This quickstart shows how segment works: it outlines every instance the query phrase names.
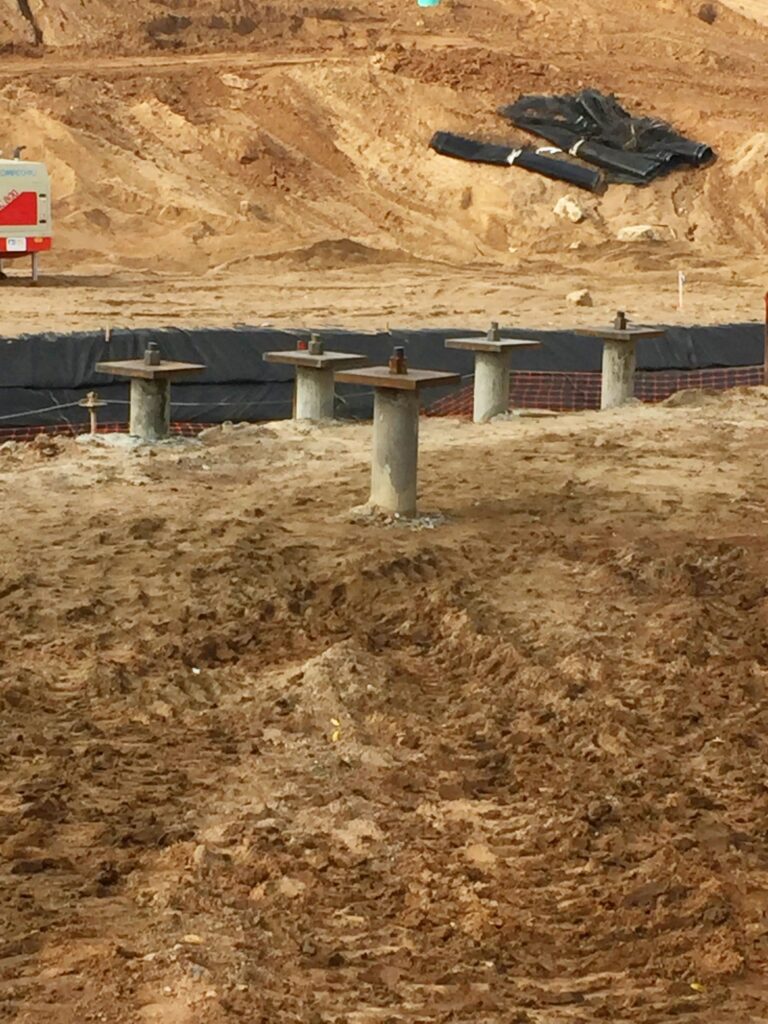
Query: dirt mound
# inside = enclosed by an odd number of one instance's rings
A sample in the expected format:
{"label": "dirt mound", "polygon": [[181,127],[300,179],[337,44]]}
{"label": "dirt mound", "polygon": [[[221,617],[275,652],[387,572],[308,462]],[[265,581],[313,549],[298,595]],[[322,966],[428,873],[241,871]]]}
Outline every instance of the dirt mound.
{"label": "dirt mound", "polygon": [[293,263],[311,268],[323,268],[330,267],[393,263],[406,260],[407,254],[396,250],[386,251],[372,248],[346,238],[321,241],[306,247],[272,255],[268,259],[278,259],[288,263]]}
{"label": "dirt mound", "polygon": [[705,389],[687,389],[677,392],[659,404],[671,407],[703,407],[718,405],[721,409],[738,411],[750,408],[755,411],[764,407],[768,397],[768,387],[761,386],[757,387],[739,387],[721,391]]}
{"label": "dirt mound", "polygon": [[346,710],[351,714],[373,696],[386,699],[390,687],[386,668],[380,665],[376,658],[362,648],[357,641],[350,640],[336,644],[317,657],[312,659],[302,667],[300,677],[296,682],[300,685],[301,699],[311,708],[328,711],[332,714]]}
{"label": "dirt mound", "polygon": [[715,402],[722,401],[724,397],[724,393],[702,388],[703,389],[687,389],[674,393],[666,399],[661,404],[671,407],[703,407],[711,404]]}

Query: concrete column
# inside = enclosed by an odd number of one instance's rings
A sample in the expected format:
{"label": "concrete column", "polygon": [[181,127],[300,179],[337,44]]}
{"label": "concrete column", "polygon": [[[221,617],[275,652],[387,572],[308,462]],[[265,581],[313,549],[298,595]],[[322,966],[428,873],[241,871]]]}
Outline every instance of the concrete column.
{"label": "concrete column", "polygon": [[324,369],[308,368],[297,366],[296,370],[295,395],[295,419],[300,420],[320,421],[334,419],[334,372],[332,368]]}
{"label": "concrete column", "polygon": [[474,404],[473,419],[474,423],[483,423],[500,414],[508,412],[510,386],[509,351],[501,351],[494,353],[477,351],[475,357]]}
{"label": "concrete column", "polygon": [[610,341],[606,340],[603,344],[601,395],[601,409],[607,409],[621,406],[634,397],[634,382],[636,363],[636,341]]}
{"label": "concrete column", "polygon": [[130,420],[129,433],[144,440],[153,441],[167,438],[170,433],[170,381],[166,379],[147,380],[134,377],[131,381],[130,398]]}
{"label": "concrete column", "polygon": [[370,505],[387,513],[405,515],[415,515],[417,506],[417,479],[419,412],[419,398],[416,391],[376,388],[374,401],[372,475]]}

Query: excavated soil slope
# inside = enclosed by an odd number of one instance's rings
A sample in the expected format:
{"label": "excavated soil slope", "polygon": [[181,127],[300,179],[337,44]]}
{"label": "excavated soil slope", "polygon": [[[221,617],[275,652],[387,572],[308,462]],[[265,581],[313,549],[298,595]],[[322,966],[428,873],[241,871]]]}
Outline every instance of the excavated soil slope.
{"label": "excavated soil slope", "polygon": [[762,24],[768,24],[768,8],[762,0],[724,0],[725,5],[731,9],[748,18]]}
{"label": "excavated soil slope", "polygon": [[[685,0],[641,0],[629,9],[612,1],[477,0],[421,11],[412,0],[358,7],[341,0],[337,6],[135,2],[115,13],[113,4],[1,0],[0,35],[6,50],[0,65],[0,135],[4,149],[21,142],[49,163],[55,184],[57,240],[44,302],[8,285],[3,329],[42,328],[47,315],[56,325],[173,317],[169,295],[189,293],[189,321],[271,320],[285,280],[297,268],[322,294],[289,302],[293,322],[321,322],[349,304],[327,270],[341,266],[348,289],[373,267],[387,274],[396,301],[425,264],[472,268],[478,292],[456,272],[441,303],[428,287],[397,305],[401,319],[470,320],[476,309],[499,314],[482,299],[482,282],[498,271],[529,294],[510,293],[500,307],[523,311],[528,321],[553,319],[569,289],[587,285],[606,312],[619,300],[641,314],[673,306],[678,268],[689,272],[690,315],[703,319],[760,315],[760,256],[768,240],[768,153],[766,64],[768,31],[756,22],[715,3],[714,20],[698,17],[699,5]],[[585,85],[615,92],[632,109],[669,118],[679,129],[714,145],[721,158],[711,169],[677,174],[646,189],[613,186],[603,198],[576,195],[585,215],[581,224],[559,219],[552,210],[569,188],[520,171],[466,165],[433,154],[426,145],[435,128],[516,137],[493,111],[522,92],[573,90]],[[622,226],[652,225],[659,240],[626,244],[615,240]],[[381,318],[385,311],[367,306],[363,287],[349,315]],[[620,292],[631,281],[630,302]]]}
{"label": "excavated soil slope", "polygon": [[0,495],[3,505],[0,680],[0,1019],[18,1024],[232,1024],[236,1022],[570,1024],[764,1021],[768,1013],[768,862],[766,853],[768,692],[764,439],[768,391],[720,398],[680,396],[663,407],[482,427],[433,420],[423,424],[422,507],[448,516],[414,531],[357,518],[348,510],[366,495],[368,426],[298,432],[291,424],[210,433],[203,445],[133,453],[52,441],[0,451]]}

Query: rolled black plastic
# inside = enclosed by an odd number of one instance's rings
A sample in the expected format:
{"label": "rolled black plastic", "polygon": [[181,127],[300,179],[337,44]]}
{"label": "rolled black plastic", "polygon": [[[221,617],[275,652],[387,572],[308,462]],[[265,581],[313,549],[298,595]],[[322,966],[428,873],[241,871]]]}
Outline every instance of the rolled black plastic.
{"label": "rolled black plastic", "polygon": [[467,161],[502,166],[508,166],[509,158],[513,151],[512,147],[497,144],[487,143],[446,132],[436,132],[430,143],[431,148],[442,155],[448,156]]}
{"label": "rolled black plastic", "polygon": [[604,184],[603,176],[591,168],[566,160],[553,159],[528,148],[516,149],[509,146],[487,143],[446,132],[436,132],[429,145],[435,152],[461,160],[503,166],[516,166],[535,172],[552,179],[566,182],[580,188],[595,192],[601,191]]}
{"label": "rolled black plastic", "polygon": [[620,176],[632,183],[643,184],[649,182],[658,175],[660,170],[669,159],[668,155],[660,155],[655,158],[642,154],[613,149],[599,143],[587,140],[579,146],[576,154],[581,159],[613,172],[615,176]]}
{"label": "rolled black plastic", "polygon": [[600,173],[590,168],[565,160],[561,160],[540,154],[531,149],[522,149],[515,158],[513,165],[535,172],[552,179],[566,182],[580,188],[594,192],[600,192],[604,186],[604,178]]}
{"label": "rolled black plastic", "polygon": [[704,166],[712,162],[716,159],[715,151],[709,145],[680,137],[668,142],[664,148],[685,162],[690,163],[698,167]]}
{"label": "rolled black plastic", "polygon": [[521,96],[515,103],[500,108],[499,113],[516,126],[550,142],[559,148],[606,170],[608,179],[643,185],[679,166],[702,167],[716,159],[715,151],[707,144],[685,138],[666,122],[655,117],[633,116],[624,109],[615,97],[587,89],[577,94],[556,96],[530,95]]}

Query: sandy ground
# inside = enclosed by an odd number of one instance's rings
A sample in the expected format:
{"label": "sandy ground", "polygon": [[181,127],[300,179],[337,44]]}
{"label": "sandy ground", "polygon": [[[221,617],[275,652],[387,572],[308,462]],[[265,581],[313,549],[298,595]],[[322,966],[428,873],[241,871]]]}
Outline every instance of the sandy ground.
{"label": "sandy ground", "polygon": [[739,13],[762,24],[768,23],[768,9],[762,0],[726,0],[726,6]]}
{"label": "sandy ground", "polygon": [[[52,172],[56,237],[43,288],[27,291],[24,266],[2,285],[1,334],[113,324],[275,322],[303,325],[484,324],[493,316],[530,326],[585,321],[564,299],[570,291],[586,287],[593,293],[592,320],[624,307],[644,320],[742,320],[763,317],[763,257],[768,240],[767,29],[744,2],[742,14],[715,2],[713,23],[698,16],[701,4],[680,0],[639,0],[629,8],[613,1],[448,0],[432,11],[420,11],[413,0],[357,6],[342,0],[333,8],[278,0],[267,6],[248,0],[165,4],[136,0],[118,15],[103,0],[84,6],[71,0],[29,0],[34,27],[15,0],[1,0],[0,13],[0,149],[26,143],[28,157],[45,159]],[[522,171],[463,164],[431,153],[427,143],[437,128],[514,141],[516,134],[494,111],[523,92],[558,92],[586,86],[614,92],[632,110],[669,119],[682,131],[716,147],[719,162],[706,170],[678,173],[645,189],[613,185],[604,197],[584,195]],[[559,199],[569,195],[582,207],[583,219],[575,224],[553,212]],[[639,243],[617,241],[622,228],[650,225],[658,240]],[[675,309],[678,270],[689,275],[689,301],[682,312]]]}
{"label": "sandy ground", "polygon": [[[620,308],[637,323],[739,323],[764,318],[764,261],[718,259],[692,262],[690,258],[675,258],[651,242],[630,254],[610,246],[590,267],[572,258],[522,260],[513,272],[490,264],[464,267],[407,262],[366,265],[364,260],[344,265],[324,257],[305,264],[287,260],[236,269],[211,270],[199,275],[133,271],[98,267],[89,275],[63,273],[50,276],[36,289],[17,279],[0,285],[5,302],[0,319],[4,335],[126,326],[276,325],[295,328],[334,327],[369,329],[443,327],[486,328],[491,320],[523,328],[584,326],[611,322]],[[567,293],[587,287],[594,305],[580,309],[564,301]],[[683,269],[687,278],[683,310],[678,307],[678,269]]]}
{"label": "sandy ground", "polygon": [[768,1012],[768,880],[765,850],[767,732],[765,391],[760,389],[648,408],[489,425],[428,421],[423,424],[421,509],[447,517],[417,529],[361,520],[349,511],[366,496],[369,426],[302,430],[282,424],[207,434],[202,445],[133,452],[49,441],[0,451],[3,646],[0,652],[0,1018],[19,1024],[220,1024],[238,1021],[329,1022],[471,1021],[558,1024],[764,1021]]}

